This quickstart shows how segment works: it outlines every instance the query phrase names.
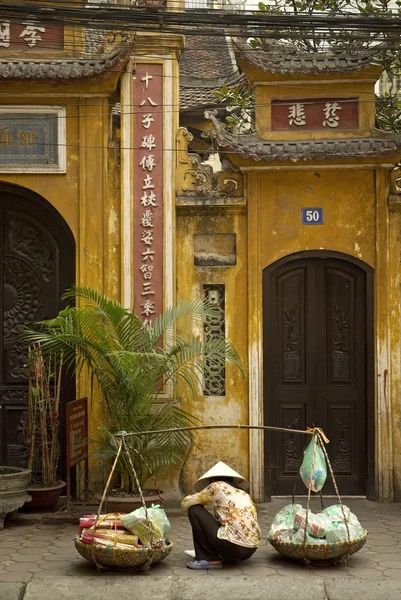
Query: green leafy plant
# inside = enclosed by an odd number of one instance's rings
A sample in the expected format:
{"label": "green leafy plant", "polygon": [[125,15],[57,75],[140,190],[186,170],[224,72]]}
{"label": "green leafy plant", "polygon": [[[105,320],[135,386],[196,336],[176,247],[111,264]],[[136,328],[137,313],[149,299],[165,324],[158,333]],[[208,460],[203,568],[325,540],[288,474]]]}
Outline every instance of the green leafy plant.
{"label": "green leafy plant", "polygon": [[[89,374],[92,392],[97,382],[105,410],[104,422],[102,426],[103,440],[100,455],[111,459],[115,456],[118,443],[117,432],[155,431],[155,435],[132,437],[129,442],[130,456],[142,488],[151,471],[156,474],[160,468],[174,463],[185,454],[191,437],[186,431],[157,434],[157,430],[182,427],[194,424],[194,418],[174,402],[160,401],[160,396],[167,385],[172,385],[176,394],[195,394],[204,377],[230,362],[242,370],[238,354],[227,339],[203,339],[202,335],[193,333],[194,329],[202,330],[205,316],[217,316],[214,309],[201,300],[179,303],[156,318],[152,327],[147,326],[131,311],[97,291],[86,287],[75,287],[65,294],[64,299],[77,301],[80,307],[70,306],[61,311],[55,319],[41,322],[39,330],[26,330],[25,337],[30,344],[40,344],[43,355],[62,356],[66,368],[78,375],[87,370]],[[126,457],[122,457],[118,465],[122,478],[122,486],[126,492],[134,494],[138,492],[136,481]]]}
{"label": "green leafy plant", "polygon": [[221,102],[226,104],[226,110],[229,114],[226,118],[227,128],[230,129],[236,128],[240,134],[242,132],[250,133],[254,131],[253,123],[254,121],[254,113],[255,97],[253,91],[243,86],[229,86],[225,83],[220,89],[214,91],[216,98]]}

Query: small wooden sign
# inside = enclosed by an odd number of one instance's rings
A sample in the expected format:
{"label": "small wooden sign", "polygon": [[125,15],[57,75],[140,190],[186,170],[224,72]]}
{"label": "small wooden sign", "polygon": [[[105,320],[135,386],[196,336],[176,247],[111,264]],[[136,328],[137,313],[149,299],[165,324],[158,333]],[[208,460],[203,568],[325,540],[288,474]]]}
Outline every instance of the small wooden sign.
{"label": "small wooden sign", "polygon": [[66,467],[67,489],[67,504],[68,510],[70,510],[71,500],[71,469],[82,461],[85,461],[85,493],[88,489],[88,418],[87,397],[66,403]]}
{"label": "small wooden sign", "polygon": [[67,438],[66,443],[67,465],[70,468],[88,457],[88,436],[87,413],[87,398],[82,398],[66,404]]}
{"label": "small wooden sign", "polygon": [[359,129],[358,98],[299,98],[297,99],[282,99],[272,100],[271,111],[271,127],[272,131],[279,131],[326,130],[329,135],[331,131],[353,129]]}

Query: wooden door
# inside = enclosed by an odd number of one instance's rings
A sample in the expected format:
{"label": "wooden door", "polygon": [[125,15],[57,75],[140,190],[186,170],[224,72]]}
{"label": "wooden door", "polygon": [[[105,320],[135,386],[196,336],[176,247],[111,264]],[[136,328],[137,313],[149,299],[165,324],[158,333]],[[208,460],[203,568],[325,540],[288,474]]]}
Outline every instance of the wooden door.
{"label": "wooden door", "polygon": [[[264,272],[264,403],[266,424],[303,430],[308,426],[322,427],[329,439],[328,451],[341,494],[365,495],[374,439],[368,440],[369,414],[369,400],[372,396],[371,384],[372,350],[371,333],[373,318],[367,287],[371,278],[360,266],[339,258],[311,256],[279,264]],[[291,494],[307,437],[302,435],[273,433],[265,436],[266,492],[275,495]],[[305,489],[298,477],[296,493],[305,493]],[[323,492],[332,494],[334,490],[329,480]]]}
{"label": "wooden door", "polygon": [[[26,465],[26,453],[23,441],[24,414],[27,398],[27,380],[26,376],[27,348],[20,335],[24,327],[33,325],[36,321],[54,317],[61,308],[60,298],[64,291],[74,283],[74,272],[75,254],[73,237],[58,213],[43,198],[15,186],[1,186],[0,191],[0,259],[0,310],[3,315],[3,326],[0,331],[0,464],[19,467]],[[63,400],[67,401],[73,398],[75,385],[71,378],[67,378],[63,386]],[[64,437],[64,415],[61,411],[61,442]]]}

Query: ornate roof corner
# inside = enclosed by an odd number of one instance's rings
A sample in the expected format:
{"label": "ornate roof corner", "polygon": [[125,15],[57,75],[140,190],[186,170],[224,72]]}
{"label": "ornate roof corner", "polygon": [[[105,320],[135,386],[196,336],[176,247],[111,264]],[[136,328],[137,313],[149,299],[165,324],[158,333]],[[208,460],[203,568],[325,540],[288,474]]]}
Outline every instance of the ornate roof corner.
{"label": "ornate roof corner", "polygon": [[124,63],[128,59],[129,53],[127,49],[116,48],[112,53],[104,54],[95,58],[70,59],[66,58],[57,60],[25,61],[16,59],[12,60],[0,60],[0,80],[30,80],[34,81],[47,80],[55,80],[57,81],[98,77],[106,77],[113,71],[118,71]]}
{"label": "ornate roof corner", "polygon": [[194,153],[188,153],[188,144],[193,138],[192,134],[182,127],[178,131],[176,140],[177,144],[176,192],[178,197],[186,197],[194,199],[213,200],[226,200],[222,203],[227,206],[227,201],[231,198],[240,198],[243,194],[243,181],[241,173],[231,168],[215,173],[210,165],[201,162],[200,156]]}
{"label": "ornate roof corner", "polygon": [[341,138],[299,140],[271,141],[260,137],[258,133],[239,135],[232,134],[227,130],[222,122],[217,119],[215,111],[206,111],[204,117],[212,122],[215,130],[207,130],[203,132],[203,136],[213,138],[218,150],[239,155],[245,158],[251,158],[256,161],[262,161],[270,162],[275,161],[284,162],[289,161],[293,162],[313,160],[321,160],[349,158],[376,158],[384,156],[394,156],[400,153],[401,147],[401,134],[393,134],[373,129],[373,135],[369,137]]}
{"label": "ornate roof corner", "polygon": [[267,50],[252,48],[245,40],[237,39],[233,42],[237,54],[243,58],[252,66],[269,73],[285,75],[309,75],[329,73],[343,73],[360,71],[371,66],[381,46],[364,51],[360,50],[353,53],[349,51],[339,53],[327,52],[314,52],[307,53],[294,50],[283,45],[273,45]]}

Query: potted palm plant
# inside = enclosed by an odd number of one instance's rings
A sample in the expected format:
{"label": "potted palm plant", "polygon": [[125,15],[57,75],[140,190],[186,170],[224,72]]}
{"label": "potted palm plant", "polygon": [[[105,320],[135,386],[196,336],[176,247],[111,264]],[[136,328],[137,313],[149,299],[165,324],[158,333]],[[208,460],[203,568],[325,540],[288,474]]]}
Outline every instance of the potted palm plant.
{"label": "potted palm plant", "polygon": [[59,434],[61,378],[62,368],[62,355],[58,356],[47,353],[45,361],[40,343],[31,345],[28,352],[28,405],[26,415],[26,437],[28,460],[28,467],[31,472],[31,484],[27,491],[32,497],[32,501],[27,508],[34,511],[54,508],[66,483],[58,478],[58,467],[60,452]]}
{"label": "potted palm plant", "polygon": [[[156,473],[163,467],[174,464],[185,456],[190,440],[188,432],[176,432],[157,434],[158,430],[183,427],[194,423],[192,416],[181,409],[177,402],[160,402],[160,396],[167,385],[173,385],[177,399],[180,394],[195,393],[200,380],[212,370],[223,369],[228,362],[243,370],[238,355],[227,339],[203,339],[202,333],[194,335],[193,330],[202,332],[205,316],[217,316],[214,309],[200,299],[178,304],[161,314],[151,327],[145,326],[140,318],[117,302],[90,288],[76,287],[67,292],[65,299],[75,298],[77,306],[70,306],[61,311],[55,319],[42,322],[40,329],[26,331],[25,335],[30,343],[39,344],[43,353],[63,357],[64,365],[78,375],[87,368],[90,377],[92,393],[97,382],[104,408],[104,421],[101,426],[103,432],[100,455],[108,459],[115,458],[117,447],[116,433],[123,431],[154,431],[155,435],[131,437],[129,444],[129,459],[122,457],[118,465],[120,476],[118,491],[119,499],[125,503],[138,495],[138,482],[142,489],[151,472]],[[133,476],[131,461],[139,479]],[[117,510],[116,506],[110,506],[110,496],[108,509]]]}

